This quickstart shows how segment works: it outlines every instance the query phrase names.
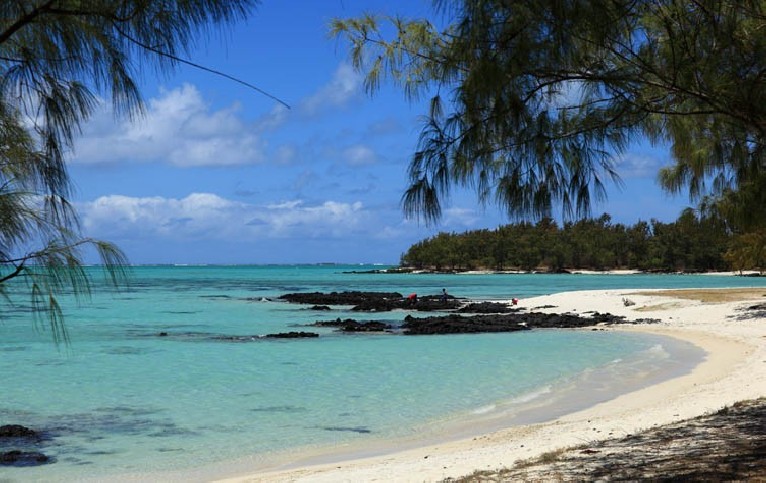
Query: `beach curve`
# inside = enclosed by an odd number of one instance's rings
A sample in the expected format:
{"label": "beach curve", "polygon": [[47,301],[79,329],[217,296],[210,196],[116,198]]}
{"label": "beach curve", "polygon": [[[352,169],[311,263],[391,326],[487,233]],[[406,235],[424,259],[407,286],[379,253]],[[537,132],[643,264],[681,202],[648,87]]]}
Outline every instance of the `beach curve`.
{"label": "beach curve", "polygon": [[[475,471],[499,469],[558,449],[630,434],[652,427],[679,421],[706,414],[739,401],[757,398],[766,394],[766,328],[763,315],[752,317],[741,310],[756,303],[766,303],[766,289],[752,289],[727,298],[725,302],[710,302],[701,291],[687,290],[613,290],[570,292],[531,298],[521,302],[525,307],[541,311],[582,313],[590,311],[607,312],[629,318],[656,318],[662,320],[660,324],[623,326],[608,330],[627,330],[673,337],[692,343],[706,352],[706,358],[689,373],[612,399],[588,408],[543,423],[511,427],[477,437],[400,451],[377,456],[316,464],[260,473],[230,472],[239,476],[218,481],[238,482],[253,481],[435,481],[469,474]],[[623,299],[629,299],[635,305],[626,305]],[[719,294],[727,289],[715,289]]]}

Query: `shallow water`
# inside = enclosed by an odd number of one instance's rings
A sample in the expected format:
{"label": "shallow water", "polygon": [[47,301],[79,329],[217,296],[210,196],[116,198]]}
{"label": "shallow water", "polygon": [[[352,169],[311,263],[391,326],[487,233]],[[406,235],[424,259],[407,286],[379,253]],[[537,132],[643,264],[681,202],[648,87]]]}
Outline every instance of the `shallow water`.
{"label": "shallow water", "polygon": [[[741,286],[763,286],[766,281],[738,277],[561,275],[424,275],[344,273],[373,267],[304,266],[232,267],[135,267],[130,291],[112,295],[100,293],[88,304],[78,308],[64,299],[72,345],[69,350],[56,351],[48,333],[37,331],[22,306],[7,312],[0,328],[0,424],[23,424],[45,432],[41,450],[57,459],[55,464],[32,468],[0,468],[0,479],[49,481],[130,473],[190,469],[249,456],[254,465],[267,461],[272,453],[291,448],[360,444],[382,438],[425,438],[472,419],[477,430],[502,422],[539,420],[594,403],[640,384],[647,384],[687,371],[702,355],[687,344],[655,336],[599,331],[538,331],[517,333],[415,337],[361,334],[341,335],[325,329],[299,327],[315,321],[347,316],[400,322],[406,313],[361,314],[342,311],[320,312],[268,299],[287,292],[361,290],[437,293],[444,287],[455,296],[496,299],[584,289]],[[319,339],[226,341],[211,338],[220,335],[258,335],[291,330],[319,331]]]}

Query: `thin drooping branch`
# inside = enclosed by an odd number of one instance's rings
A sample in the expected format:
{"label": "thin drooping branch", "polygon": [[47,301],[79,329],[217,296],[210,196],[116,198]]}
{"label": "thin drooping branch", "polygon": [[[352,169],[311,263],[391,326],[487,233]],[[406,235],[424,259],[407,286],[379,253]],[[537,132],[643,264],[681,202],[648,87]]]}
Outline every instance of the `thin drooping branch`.
{"label": "thin drooping branch", "polygon": [[0,44],[4,43],[23,27],[34,21],[34,19],[46,11],[56,0],[50,0],[47,2],[34,8],[30,12],[25,14],[15,22],[2,32],[0,32]]}
{"label": "thin drooping branch", "polygon": [[211,73],[238,83],[256,91],[265,96],[280,103],[288,109],[292,109],[289,104],[281,99],[254,85],[245,81],[218,70],[207,67],[179,57],[146,44],[132,37],[123,30],[115,23],[113,23],[114,28],[124,37],[134,44],[159,56],[164,57],[183,64]]}

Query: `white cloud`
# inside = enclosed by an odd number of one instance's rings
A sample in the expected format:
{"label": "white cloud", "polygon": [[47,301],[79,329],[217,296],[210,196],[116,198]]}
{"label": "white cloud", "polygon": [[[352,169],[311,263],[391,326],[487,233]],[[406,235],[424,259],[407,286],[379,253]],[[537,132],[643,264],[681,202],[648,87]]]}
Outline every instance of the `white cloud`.
{"label": "white cloud", "polygon": [[344,106],[351,100],[359,96],[361,92],[360,88],[361,84],[361,76],[354,71],[353,67],[347,64],[343,63],[338,68],[334,74],[332,79],[329,83],[322,87],[314,94],[305,99],[300,103],[299,108],[301,112],[307,115],[312,116],[327,108],[332,108]]}
{"label": "white cloud", "polygon": [[161,96],[149,101],[145,115],[132,121],[126,119],[116,124],[112,118],[112,113],[106,110],[85,126],[82,138],[78,140],[73,162],[90,164],[122,162],[166,162],[180,167],[201,166],[227,166],[257,163],[263,161],[263,145],[255,128],[244,123],[239,115],[239,106],[235,104],[224,109],[212,111],[196,88],[188,83],[179,88],[163,92]]}
{"label": "white cloud", "polygon": [[346,163],[352,166],[358,166],[375,164],[377,160],[377,157],[374,151],[370,148],[361,144],[356,144],[358,145],[351,146],[343,150],[342,156]]}
{"label": "white cloud", "polygon": [[294,236],[300,234],[304,236],[342,236],[350,233],[359,226],[367,215],[361,202],[350,203],[344,203],[329,201],[313,206],[305,206],[302,201],[292,201],[275,205],[266,206],[267,210],[257,213],[248,223],[269,226],[269,236]]}
{"label": "white cloud", "polygon": [[283,125],[288,118],[289,114],[288,108],[281,104],[277,104],[270,112],[256,121],[255,125],[257,130],[268,130],[275,129]]}
{"label": "white cloud", "polygon": [[158,197],[139,198],[117,195],[104,196],[79,206],[84,228],[89,235],[105,238],[145,239],[149,238],[181,240],[186,239],[223,239],[243,241],[264,238],[315,237],[344,237],[359,229],[375,229],[370,212],[359,202],[348,203],[332,201],[309,205],[299,199],[264,205],[255,205],[226,199],[210,193],[195,193],[181,199]]}
{"label": "white cloud", "polygon": [[[282,129],[291,120],[290,111],[285,106],[277,105],[268,113],[251,122],[244,121],[240,106],[236,103],[216,111],[207,103],[198,89],[189,83],[178,88],[162,91],[159,96],[148,101],[145,115],[132,119],[115,120],[112,109],[105,103],[102,111],[93,116],[85,125],[81,136],[77,141],[71,162],[82,164],[107,164],[131,162],[164,163],[182,167],[219,166],[235,166],[260,163],[267,160],[283,164],[294,162],[300,156],[294,146],[276,146],[266,156],[267,146],[263,136],[264,132]],[[314,117],[324,112],[344,106],[360,95],[361,77],[347,64],[340,64],[330,81],[297,104],[295,110],[304,117]],[[361,152],[349,152],[352,163],[368,163],[371,159],[369,155]]]}

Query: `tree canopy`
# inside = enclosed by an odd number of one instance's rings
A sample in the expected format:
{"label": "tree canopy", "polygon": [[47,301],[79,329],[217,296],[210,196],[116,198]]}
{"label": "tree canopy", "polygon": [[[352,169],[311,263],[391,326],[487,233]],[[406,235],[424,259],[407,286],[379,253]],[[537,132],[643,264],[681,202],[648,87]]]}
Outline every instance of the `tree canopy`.
{"label": "tree canopy", "polygon": [[656,220],[640,221],[630,226],[613,222],[608,213],[594,219],[583,219],[558,226],[551,218],[544,218],[535,224],[524,222],[501,226],[494,230],[476,230],[463,233],[442,233],[414,244],[401,257],[400,265],[420,269],[449,270],[474,270],[472,269],[542,271],[634,269],[645,271],[674,272],[678,271],[691,272],[764,269],[766,265],[766,252],[755,252],[750,244],[747,252],[738,250],[741,239],[733,237],[718,220],[697,216],[692,209],[686,209],[675,222],[667,223]]}
{"label": "tree canopy", "polygon": [[143,108],[138,76],[147,66],[162,74],[172,69],[210,27],[223,27],[246,16],[259,2],[255,0],[4,0],[0,5],[0,294],[8,298],[7,284],[12,280],[25,280],[32,295],[35,312],[48,314],[55,340],[67,340],[56,295],[66,290],[80,296],[89,294],[89,272],[84,269],[81,249],[86,246],[96,247],[111,282],[124,281],[125,255],[111,243],[84,237],[79,228],[77,215],[70,203],[71,189],[65,158],[73,147],[81,126],[99,105],[101,97],[110,100],[117,115],[133,117],[140,115]]}
{"label": "tree canopy", "polygon": [[[430,96],[430,104],[409,169],[410,185],[402,197],[405,212],[431,222],[439,219],[443,202],[454,186],[472,187],[483,202],[496,202],[513,219],[547,217],[558,203],[567,216],[583,216],[589,212],[593,199],[603,198],[605,182],[619,181],[614,162],[634,140],[670,144],[673,163],[659,173],[662,186],[675,193],[686,189],[693,200],[717,201],[723,195],[739,213],[748,211],[740,203],[754,197],[762,199],[766,164],[766,1],[760,0],[569,0],[552,2],[537,0],[435,0],[435,11],[447,26],[441,30],[427,19],[381,18],[372,15],[332,21],[332,33],[348,41],[354,66],[366,75],[366,87],[373,93],[386,78],[402,88],[408,97]],[[743,190],[747,196],[731,196]]]}

